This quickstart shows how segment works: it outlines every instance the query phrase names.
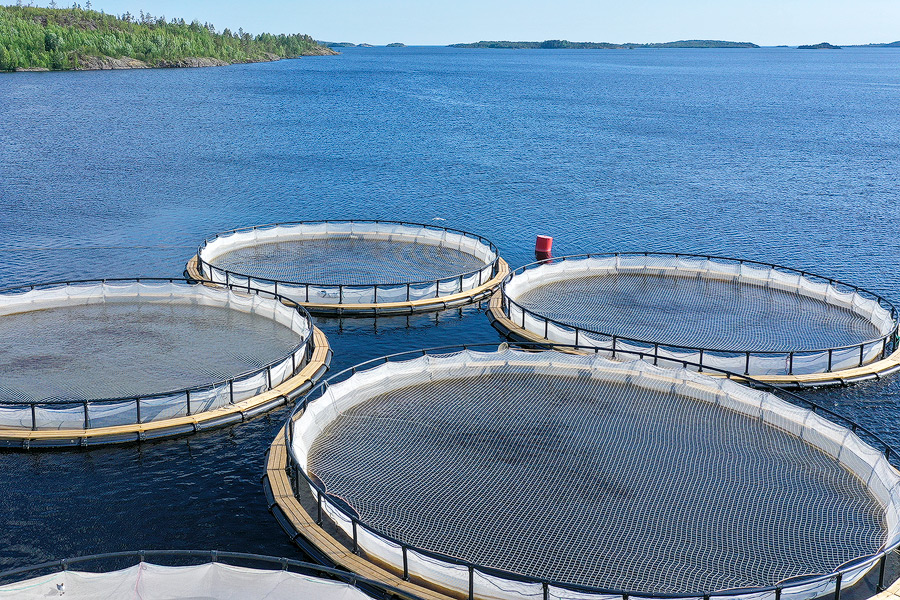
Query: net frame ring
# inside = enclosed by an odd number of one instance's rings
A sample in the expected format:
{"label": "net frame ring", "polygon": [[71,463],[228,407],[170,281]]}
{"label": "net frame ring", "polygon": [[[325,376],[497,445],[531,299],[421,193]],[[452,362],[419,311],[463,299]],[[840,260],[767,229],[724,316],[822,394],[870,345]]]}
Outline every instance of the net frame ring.
{"label": "net frame ring", "polygon": [[[591,351],[596,348],[642,352],[654,364],[676,366],[685,362],[698,362],[701,368],[714,367],[787,387],[838,385],[877,378],[900,370],[899,311],[891,301],[873,292],[838,280],[775,264],[716,256],[678,253],[631,252],[627,253],[597,253],[567,256],[527,264],[512,271],[501,284],[499,293],[492,298],[488,313],[494,328],[509,339],[553,345],[572,345],[581,347],[570,351]],[[652,275],[705,277],[712,280],[771,288],[822,301],[833,309],[847,310],[870,323],[878,335],[851,345],[808,348],[801,347],[776,351],[714,347],[690,347],[668,342],[662,338],[645,339],[575,325],[573,320],[550,318],[538,308],[525,307],[518,302],[522,295],[551,282],[614,273],[638,274],[648,272]]]}
{"label": "net frame ring", "polygon": [[[273,496],[273,512],[285,516],[278,521],[296,544],[304,548],[329,548],[329,557],[350,568],[357,568],[360,555],[367,561],[366,573],[386,582],[413,582],[426,592],[419,595],[444,599],[467,597],[512,600],[543,593],[543,597],[601,597],[607,600],[695,598],[706,597],[752,600],[767,597],[835,598],[856,585],[875,585],[880,592],[890,583],[885,578],[885,566],[900,546],[900,480],[896,454],[877,435],[816,403],[756,379],[747,381],[766,391],[754,390],[727,379],[716,379],[689,369],[674,370],[649,365],[631,352],[631,363],[609,360],[609,352],[581,356],[529,345],[497,351],[494,345],[477,346],[434,348],[373,359],[331,376],[298,404],[270,448],[264,481],[267,496],[275,489],[290,489],[293,495]],[[551,580],[469,562],[457,552],[446,554],[417,546],[382,532],[328,492],[317,476],[307,473],[310,452],[317,437],[347,410],[396,389],[419,383],[442,380],[449,362],[457,361],[457,375],[476,378],[485,370],[520,362],[524,373],[549,374],[548,370],[585,361],[577,367],[593,377],[604,369],[614,372],[609,380],[665,392],[673,384],[684,394],[701,403],[713,404],[803,441],[858,478],[884,512],[885,541],[875,552],[835,565],[832,572],[815,575],[800,575],[764,586],[668,593],[637,589],[626,590]],[[397,368],[405,375],[396,378]]]}
{"label": "net frame ring", "polygon": [[[315,315],[332,316],[361,316],[400,315],[441,310],[479,302],[491,296],[510,271],[494,243],[482,237],[465,231],[428,224],[399,221],[368,220],[327,220],[283,222],[239,228],[219,233],[203,241],[194,257],[187,262],[185,277],[199,281],[230,283],[276,292],[293,300]],[[424,281],[405,281],[401,279],[355,284],[326,284],[321,282],[259,277],[246,272],[229,271],[213,263],[228,253],[262,244],[321,239],[334,239],[370,239],[374,241],[397,241],[446,248],[471,255],[483,264],[478,269],[452,274]]]}
{"label": "net frame ring", "polygon": [[0,318],[42,310],[109,303],[139,305],[143,303],[185,305],[195,307],[209,306],[251,314],[287,327],[296,337],[296,344],[265,364],[215,381],[200,379],[189,387],[165,389],[119,397],[74,398],[64,397],[45,400],[0,401],[0,448],[27,450],[73,446],[88,447],[139,442],[179,436],[240,423],[295,399],[322,378],[330,365],[332,353],[325,334],[315,326],[309,313],[295,303],[276,294],[174,278],[117,279],[52,282],[0,289]]}

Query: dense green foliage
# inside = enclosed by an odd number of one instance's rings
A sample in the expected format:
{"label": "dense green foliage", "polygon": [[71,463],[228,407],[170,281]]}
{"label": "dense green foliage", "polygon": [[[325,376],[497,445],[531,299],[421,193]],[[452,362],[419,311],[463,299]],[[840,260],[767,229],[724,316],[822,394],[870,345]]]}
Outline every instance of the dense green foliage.
{"label": "dense green foliage", "polygon": [[241,30],[235,33],[227,29],[218,34],[212,24],[187,23],[182,19],[167,20],[142,13],[137,17],[127,13],[119,17],[81,8],[58,9],[23,6],[0,6],[0,71],[25,68],[76,69],[88,57],[134,58],[155,66],[170,65],[188,57],[214,58],[228,63],[270,60],[275,57],[287,58],[310,54],[330,53],[307,35],[274,35],[265,33],[254,36]]}
{"label": "dense green foliage", "polygon": [[541,42],[482,41],[477,43],[461,44],[453,44],[452,47],[463,48],[533,49],[622,49],[645,48],[758,48],[758,45],[747,42],[736,42],[712,40],[686,40],[662,43],[639,44],[635,43],[617,44],[605,42],[571,42],[567,40],[548,40]]}

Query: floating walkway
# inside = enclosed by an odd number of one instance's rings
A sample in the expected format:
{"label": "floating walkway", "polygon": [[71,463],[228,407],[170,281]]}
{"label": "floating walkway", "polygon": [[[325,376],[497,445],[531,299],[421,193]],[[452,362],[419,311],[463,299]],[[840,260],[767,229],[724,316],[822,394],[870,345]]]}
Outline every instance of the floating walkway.
{"label": "floating walkway", "polygon": [[[503,349],[494,353],[443,348],[383,357],[336,374],[305,397],[270,447],[263,481],[270,510],[294,542],[316,558],[431,599],[513,600],[523,598],[674,598],[684,594],[738,600],[814,599],[870,586],[882,589],[896,566],[891,559],[900,540],[897,516],[900,475],[888,461],[895,454],[874,434],[796,395],[790,404],[773,395],[683,369],[660,369],[637,359],[627,363],[591,356]],[[632,499],[628,502],[597,502],[597,495]],[[485,410],[497,418],[489,422],[473,417]],[[722,487],[717,469],[731,473]],[[635,531],[654,531],[654,537],[635,537]],[[506,495],[525,499],[517,507]],[[572,452],[558,453],[560,443]]]}

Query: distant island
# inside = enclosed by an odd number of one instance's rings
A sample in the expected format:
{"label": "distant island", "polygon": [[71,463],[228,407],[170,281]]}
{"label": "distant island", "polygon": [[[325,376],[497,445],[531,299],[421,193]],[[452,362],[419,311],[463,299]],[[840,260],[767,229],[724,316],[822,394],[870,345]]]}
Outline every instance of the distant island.
{"label": "distant island", "polygon": [[318,41],[317,43],[323,46],[330,48],[345,48],[362,47],[369,48],[374,47],[372,44],[364,43],[357,44],[349,42],[336,42]]}
{"label": "distant island", "polygon": [[818,44],[812,45],[801,45],[797,48],[803,50],[836,49],[842,49],[842,47],[833,45],[827,42],[823,42]]}
{"label": "distant island", "polygon": [[394,43],[390,43],[385,47],[394,48],[403,48],[407,46],[403,43],[396,42]]}
{"label": "distant island", "polygon": [[212,24],[157,17],[142,12],[137,16],[127,13],[117,16],[80,8],[62,9],[25,6],[0,6],[0,71],[89,70],[170,67],[195,67],[271,61],[302,56],[337,54],[332,50],[318,44],[308,34],[276,35],[265,33],[254,36],[241,30],[217,32]]}
{"label": "distant island", "polygon": [[662,43],[647,43],[643,44],[635,43],[618,44],[606,42],[573,42],[566,40],[547,40],[542,42],[483,41],[472,43],[453,44],[449,47],[460,48],[513,49],[626,49],[649,48],[759,48],[760,46],[747,42],[737,42],[713,40],[685,40]]}
{"label": "distant island", "polygon": [[900,41],[897,41],[889,43],[874,43],[862,45],[846,46],[844,47],[861,48],[900,48]]}

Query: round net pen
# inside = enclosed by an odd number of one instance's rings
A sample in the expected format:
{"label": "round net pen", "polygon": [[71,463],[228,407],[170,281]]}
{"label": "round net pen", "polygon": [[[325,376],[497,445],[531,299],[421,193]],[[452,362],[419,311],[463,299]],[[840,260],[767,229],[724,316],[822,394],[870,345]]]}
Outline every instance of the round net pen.
{"label": "round net pen", "polygon": [[143,279],[64,282],[12,288],[0,292],[0,446],[24,448],[129,442],[184,434],[242,421],[304,393],[323,375],[332,357],[327,341],[303,308],[283,298],[263,292],[231,289],[225,285],[196,284],[180,280]]}
{"label": "round net pen", "polygon": [[899,370],[897,309],[882,296],[836,280],[771,264],[709,256],[674,254],[636,253],[572,256],[530,264],[511,272],[490,304],[490,315],[495,328],[512,339],[606,349],[612,358],[618,349],[643,353],[659,364],[686,361],[708,368],[727,370],[786,386],[824,385],[875,378]]}
{"label": "round net pen", "polygon": [[656,367],[642,360],[611,361],[600,356],[502,349],[496,352],[440,349],[373,360],[328,379],[303,400],[270,450],[265,483],[274,515],[300,544],[352,570],[380,570],[385,581],[407,580],[446,597],[513,600],[536,599],[722,598],[765,600],[834,597],[860,586],[884,587],[887,558],[900,542],[900,475],[888,461],[888,447],[872,434],[816,406],[791,404],[770,393],[688,370]]}
{"label": "round net pen", "polygon": [[407,314],[455,307],[480,301],[490,296],[508,273],[508,268],[491,241],[467,232],[430,225],[387,221],[325,221],[284,223],[245,228],[221,233],[205,241],[187,267],[188,276],[196,279],[264,290],[286,296],[301,304],[314,314],[328,315],[365,316]]}
{"label": "round net pen", "polygon": [[303,598],[325,600],[418,599],[404,591],[360,576],[323,566],[291,559],[252,554],[220,551],[172,550],[153,550],[136,552],[118,552],[60,560],[0,572],[0,599],[33,600],[61,597],[74,600],[128,598],[139,598],[143,600],[201,599],[206,600],[295,600]]}

